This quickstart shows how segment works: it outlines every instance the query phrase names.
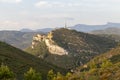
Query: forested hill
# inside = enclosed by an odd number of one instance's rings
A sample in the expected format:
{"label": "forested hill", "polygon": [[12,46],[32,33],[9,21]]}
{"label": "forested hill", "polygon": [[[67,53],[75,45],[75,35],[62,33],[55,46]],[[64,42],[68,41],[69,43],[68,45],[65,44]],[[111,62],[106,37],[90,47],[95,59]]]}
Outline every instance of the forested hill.
{"label": "forested hill", "polygon": [[6,65],[12,69],[12,70],[16,75],[16,77],[20,80],[24,79],[23,78],[24,73],[31,67],[39,72],[43,74],[44,75],[42,76],[47,75],[48,71],[52,69],[59,72],[66,72],[66,70],[59,68],[49,63],[45,62],[45,61],[34,56],[20,50],[7,44],[3,42],[0,42],[0,64],[2,63]]}
{"label": "forested hill", "polygon": [[89,33],[78,32],[74,30],[70,30],[63,28],[55,30],[53,32],[53,37],[52,39],[60,46],[64,48],[70,52],[71,54],[78,53],[76,54],[80,53],[80,54],[85,52],[90,53],[95,53],[97,54],[105,52],[108,50],[109,50],[113,47],[115,47],[116,43],[115,41],[107,38],[94,35],[88,34]]}
{"label": "forested hill", "polygon": [[88,63],[84,65],[79,67],[80,68],[77,68],[75,72],[75,73],[70,77],[74,79],[78,79],[85,80],[83,79],[88,80],[120,80],[120,45],[118,46],[115,48],[114,48],[111,50],[98,56],[97,56],[89,62]]}
{"label": "forested hill", "polygon": [[[33,42],[31,43],[35,44],[26,49],[26,51],[36,56],[41,57],[41,55],[44,55],[44,60],[45,60],[58,66],[61,67],[68,69],[75,68],[78,66],[82,65],[86,63],[94,57],[100,54],[108,51],[117,45],[117,42],[108,38],[98,36],[89,34],[88,33],[78,32],[74,30],[70,30],[65,28],[60,28],[62,29],[58,29],[51,31],[53,32],[48,33],[48,35],[43,35],[37,34],[39,35],[34,36]],[[52,53],[61,51],[62,49],[63,51],[62,53],[54,54]],[[67,50],[67,54],[63,54],[65,50],[66,52]],[[48,38],[51,37],[50,39]],[[47,40],[48,42],[46,42]],[[49,46],[48,44],[49,43]],[[56,48],[57,47],[59,48]]]}

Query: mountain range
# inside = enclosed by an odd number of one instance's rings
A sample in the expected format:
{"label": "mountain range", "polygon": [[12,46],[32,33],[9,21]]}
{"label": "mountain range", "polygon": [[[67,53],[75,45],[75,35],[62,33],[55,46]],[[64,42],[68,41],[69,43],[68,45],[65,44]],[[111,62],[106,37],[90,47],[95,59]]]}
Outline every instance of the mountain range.
{"label": "mountain range", "polygon": [[53,30],[53,28],[46,28],[34,30],[29,29],[25,28],[23,29],[21,29],[20,32],[38,32],[47,33]]}
{"label": "mountain range", "polygon": [[79,31],[86,32],[90,32],[96,30],[103,30],[107,28],[112,28],[110,27],[114,28],[112,27],[120,28],[120,23],[116,23],[108,22],[107,24],[101,25],[90,25],[82,24],[78,24],[74,26],[68,28],[73,29]]}
{"label": "mountain range", "polygon": [[120,35],[120,28],[114,27],[109,27],[111,28],[107,28],[102,30],[95,30],[90,33],[94,34],[103,34],[116,35]]}
{"label": "mountain range", "polygon": [[[42,29],[35,30],[27,29],[22,29],[19,31],[0,31],[0,41],[3,41],[12,45],[18,48],[23,50],[24,49],[29,46],[30,46],[30,45],[32,41],[33,36],[38,33],[42,34],[46,34],[51,31],[55,29],[51,28],[44,28]],[[111,36],[113,37],[108,36],[110,37],[108,38],[112,38],[115,39],[120,40],[120,37],[118,35],[120,34],[119,29],[120,24],[118,23],[112,23],[110,22],[104,25],[91,25],[79,24],[71,27],[67,27],[68,29],[72,29],[76,30],[80,32],[83,31],[81,32],[85,32],[93,34],[102,34],[100,33],[105,34],[115,34]]]}
{"label": "mountain range", "polygon": [[[96,30],[103,30],[107,28],[112,28],[110,27],[114,28],[112,27],[120,28],[120,23],[116,23],[108,22],[108,23],[101,25],[93,25],[81,24],[77,24],[73,26],[65,26],[68,27],[70,29],[71,29],[82,32],[90,32]],[[29,29],[22,29],[19,31],[24,32],[46,32],[44,33],[49,32],[55,29],[53,28],[44,28],[42,29],[33,30]],[[63,25],[63,27],[64,27],[64,26]],[[60,28],[61,28],[61,27],[60,26]]]}

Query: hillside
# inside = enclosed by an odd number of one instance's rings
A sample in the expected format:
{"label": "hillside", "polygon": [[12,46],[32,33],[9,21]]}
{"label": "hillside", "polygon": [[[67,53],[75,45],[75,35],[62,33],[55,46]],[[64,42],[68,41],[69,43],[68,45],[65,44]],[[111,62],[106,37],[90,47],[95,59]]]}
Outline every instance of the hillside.
{"label": "hillside", "polygon": [[[116,46],[117,43],[113,40],[107,38],[94,35],[93,35],[86,33],[78,32],[74,30],[70,30],[64,28],[58,29],[54,30],[47,35],[48,36],[43,36],[39,35],[34,37],[35,39],[34,41],[34,38],[32,43],[35,44],[25,50],[30,53],[39,57],[42,55],[42,58],[47,61],[52,63],[58,66],[68,69],[74,68],[76,67],[84,64],[90,60],[95,56],[100,54],[101,53],[105,52]],[[48,46],[48,42],[50,43]],[[62,51],[61,52],[61,53],[58,52]]]}
{"label": "hillside", "polygon": [[37,32],[27,32],[13,31],[0,31],[0,41],[2,41],[12,45],[13,46],[14,46],[20,49],[24,49],[29,46],[30,46],[32,39],[33,35],[38,34],[36,33],[41,33],[39,32],[35,33]]}
{"label": "hillside", "polygon": [[66,72],[66,70],[59,68],[49,63],[48,63],[45,61],[29,54],[18,49],[7,44],[3,42],[0,42],[0,64],[3,63],[8,66],[10,67],[10,70],[11,68],[13,72],[16,73],[16,77],[20,80],[23,78],[23,74],[31,67],[37,70],[38,71],[40,71],[43,75],[45,77],[44,75],[46,75],[48,71],[52,69],[56,71],[62,72]]}
{"label": "hillside", "polygon": [[[108,59],[113,63],[115,64],[116,63],[120,62],[120,45],[118,46],[115,48],[114,48],[107,52],[98,56],[97,55],[94,59],[90,60],[93,61],[97,64],[99,64],[106,59]],[[90,64],[89,62],[88,64]]]}
{"label": "hillside", "polygon": [[120,41],[120,28],[116,28],[115,27],[111,28],[107,28],[102,30],[95,30],[89,33],[94,34],[100,36],[110,38],[108,39],[112,39],[118,42]]}
{"label": "hillside", "polygon": [[75,70],[73,76],[72,74],[71,78],[76,79],[95,80],[120,80],[120,45],[116,47],[109,51],[94,58],[89,62],[83,66],[80,67]]}
{"label": "hillside", "polygon": [[111,40],[107,38],[94,35],[88,34],[89,33],[78,32],[74,30],[70,30],[62,28],[63,29],[58,29],[54,31],[53,32],[53,39],[57,44],[61,46],[67,50],[72,54],[73,53],[79,53],[88,52],[86,53],[91,52],[93,52],[97,54],[97,53],[101,53],[106,51],[110,49],[114,46],[115,46],[115,44],[114,40]]}

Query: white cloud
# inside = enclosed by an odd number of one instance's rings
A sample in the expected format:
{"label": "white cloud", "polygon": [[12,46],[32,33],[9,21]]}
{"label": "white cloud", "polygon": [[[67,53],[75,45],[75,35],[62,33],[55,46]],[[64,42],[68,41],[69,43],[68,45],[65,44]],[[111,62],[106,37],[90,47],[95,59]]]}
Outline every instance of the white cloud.
{"label": "white cloud", "polygon": [[0,30],[18,30],[24,28],[34,28],[39,26],[40,24],[41,23],[31,20],[30,20],[16,21],[18,20],[14,21],[16,20],[3,20],[5,21],[0,21],[0,26],[3,26],[1,27],[0,28]]}
{"label": "white cloud", "polygon": [[40,1],[34,5],[37,7],[47,7],[52,5],[50,4],[46,1]]}
{"label": "white cloud", "polygon": [[120,0],[81,0],[81,3],[86,4],[86,3],[89,4],[111,4],[109,5],[113,4],[120,3]]}
{"label": "white cloud", "polygon": [[35,6],[40,8],[43,7],[73,7],[80,6],[80,4],[78,3],[69,3],[71,2],[67,3],[59,2],[54,2],[44,1],[40,1],[36,3]]}
{"label": "white cloud", "polygon": [[19,3],[23,1],[21,0],[0,0],[0,2],[5,3]]}

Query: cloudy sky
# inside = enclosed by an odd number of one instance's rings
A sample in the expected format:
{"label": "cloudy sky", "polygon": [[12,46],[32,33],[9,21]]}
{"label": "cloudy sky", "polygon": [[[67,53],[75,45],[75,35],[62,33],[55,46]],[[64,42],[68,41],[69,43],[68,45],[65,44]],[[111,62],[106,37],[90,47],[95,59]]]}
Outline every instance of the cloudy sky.
{"label": "cloudy sky", "polygon": [[67,21],[68,26],[71,26],[77,24],[104,24],[108,22],[119,22],[120,24],[120,0],[0,0],[0,30],[13,30],[17,29],[18,30],[24,28],[37,29],[49,27],[59,27],[64,26],[65,21]]}

